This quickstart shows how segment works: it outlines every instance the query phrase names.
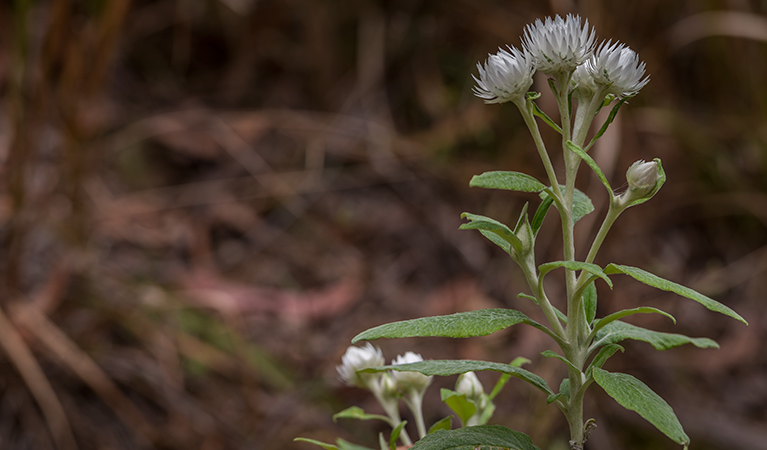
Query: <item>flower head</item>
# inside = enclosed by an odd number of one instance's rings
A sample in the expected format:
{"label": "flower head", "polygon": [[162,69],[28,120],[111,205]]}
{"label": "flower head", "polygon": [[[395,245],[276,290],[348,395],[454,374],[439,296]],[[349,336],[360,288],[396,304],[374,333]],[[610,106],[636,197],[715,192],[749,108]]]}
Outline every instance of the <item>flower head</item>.
{"label": "flower head", "polygon": [[358,371],[363,369],[385,365],[385,361],[382,352],[379,348],[368,343],[363,347],[350,346],[342,357],[342,364],[337,367],[337,371],[343,381],[349,385],[366,388],[369,388],[368,381],[373,378],[377,378],[378,374],[358,373]]}
{"label": "flower head", "polygon": [[461,374],[458,378],[455,389],[457,393],[465,394],[468,399],[480,399],[484,393],[484,389],[475,372],[471,371]]}
{"label": "flower head", "polygon": [[560,73],[570,73],[591,56],[595,45],[595,32],[593,28],[589,29],[588,19],[582,26],[580,17],[568,14],[565,19],[558,15],[554,19],[547,17],[543,23],[539,18],[534,23],[526,27],[523,39],[523,45],[527,52],[533,56],[537,70],[546,74],[552,75]]}
{"label": "flower head", "polygon": [[[432,381],[433,377],[424,375],[417,372],[392,371],[391,375],[397,387],[398,391],[403,393],[412,390],[421,392],[425,390]],[[419,362],[423,361],[422,355],[411,352],[408,352],[403,355],[399,355],[392,361],[392,365],[398,365]]]}
{"label": "flower head", "polygon": [[645,63],[640,61],[638,54],[626,46],[618,42],[607,41],[601,44],[591,59],[586,62],[586,67],[596,85],[605,90],[605,94],[612,94],[618,97],[626,97],[634,95],[649,82],[649,77],[642,78],[645,73]]}
{"label": "flower head", "polygon": [[513,47],[509,47],[509,52],[500,48],[497,54],[489,55],[484,65],[477,63],[479,78],[472,76],[477,84],[473,90],[474,94],[479,97],[485,99],[485,103],[502,103],[523,98],[533,82],[532,76],[534,72],[533,59],[527,54]]}

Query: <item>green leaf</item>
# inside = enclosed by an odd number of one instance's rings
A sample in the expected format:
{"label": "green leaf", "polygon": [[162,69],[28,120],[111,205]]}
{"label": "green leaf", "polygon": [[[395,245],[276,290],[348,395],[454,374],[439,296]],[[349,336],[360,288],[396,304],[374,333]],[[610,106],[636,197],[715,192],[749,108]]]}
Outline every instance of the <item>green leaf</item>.
{"label": "green leaf", "polygon": [[620,273],[628,275],[636,280],[648,285],[665,291],[672,292],[695,301],[701,304],[709,310],[720,313],[740,321],[748,325],[745,319],[728,307],[712,299],[689,288],[659,277],[641,269],[629,266],[619,265],[610,263],[605,269],[605,273],[610,274]]}
{"label": "green leaf", "polygon": [[597,368],[601,368],[610,357],[618,351],[624,352],[624,348],[617,344],[608,344],[601,348],[588,367],[585,373],[587,379],[593,377],[593,370]]}
{"label": "green leaf", "polygon": [[547,405],[552,403],[561,397],[569,398],[570,394],[570,382],[568,378],[564,378],[560,384],[559,393],[551,395],[547,398]]}
{"label": "green leaf", "polygon": [[593,373],[595,380],[605,391],[609,395],[625,408],[634,411],[651,423],[668,437],[678,444],[688,446],[691,441],[683,429],[671,407],[645,384],[631,375],[620,373],[612,373],[596,367]]}
{"label": "green leaf", "polygon": [[586,147],[586,151],[605,133],[609,126],[614,120],[620,108],[630,97],[625,97],[618,102],[613,108],[608,116],[608,117],[600,129],[595,135]]}
{"label": "green leaf", "polygon": [[585,315],[588,324],[592,324],[595,320],[597,308],[597,290],[594,282],[590,282],[585,288],[582,295],[582,302],[584,306]]}
{"label": "green leaf", "polygon": [[527,435],[498,425],[482,425],[446,431],[442,430],[429,434],[414,444],[411,450],[540,450]]}
{"label": "green leaf", "polygon": [[572,270],[580,270],[585,271],[602,279],[607,283],[611,289],[613,285],[611,280],[599,266],[595,264],[578,261],[556,261],[543,264],[539,266],[541,278],[545,276],[549,272],[554,269],[562,267]]}
{"label": "green leaf", "polygon": [[[469,219],[471,222],[460,225],[459,229],[462,230],[476,229],[493,233],[497,235],[517,250],[521,249],[522,243],[519,239],[508,226],[494,219],[479,215],[464,212],[460,217]],[[497,242],[493,241],[499,245]]]}
{"label": "green leaf", "polygon": [[[491,392],[488,396],[489,400],[493,400],[501,391],[505,385],[512,376],[508,374],[502,374]],[[518,368],[525,364],[531,363],[531,360],[523,357],[517,357],[509,364],[512,366]]]}
{"label": "green leaf", "polygon": [[458,313],[447,315],[421,318],[389,323],[372,328],[359,334],[352,339],[352,344],[362,340],[374,340],[382,338],[430,337],[444,337],[461,338],[488,335],[520,323],[526,324],[549,332],[547,328],[518,311],[510,309],[497,308]]}
{"label": "green leaf", "polygon": [[367,447],[366,447],[355,444],[349,442],[339,438],[338,440],[337,438],[338,449],[341,450],[374,450]]}
{"label": "green leaf", "polygon": [[601,319],[596,323],[592,332],[593,335],[602,328],[612,322],[627,316],[642,313],[653,313],[660,314],[667,317],[676,325],[676,319],[670,314],[658,309],[651,307],[639,307],[637,308],[622,310],[607,316]]}
{"label": "green leaf", "polygon": [[[575,187],[573,201],[573,224],[577,223],[580,219],[595,210],[593,204],[588,196]],[[542,192],[540,195],[544,201],[551,196],[548,192]],[[565,187],[561,185],[561,189],[564,191]],[[556,203],[554,203],[554,204],[556,208]]]}
{"label": "green leaf", "polygon": [[366,413],[361,407],[353,406],[337,413],[332,416],[332,420],[335,422],[340,418],[348,419],[369,420],[381,420],[387,423],[392,424],[389,418],[383,415],[371,414]]}
{"label": "green leaf", "polygon": [[552,197],[547,195],[543,200],[534,214],[531,226],[534,235],[536,235],[540,229],[547,213],[554,201]]}
{"label": "green leaf", "polygon": [[613,321],[600,330],[596,335],[594,347],[610,344],[617,343],[627,339],[635,340],[645,342],[651,345],[657,350],[665,350],[686,344],[692,344],[699,348],[719,348],[718,344],[714,341],[708,338],[692,338],[685,335],[659,332],[647,329],[619,321]]}
{"label": "green leaf", "polygon": [[321,447],[327,450],[339,450],[339,448],[335,445],[329,444],[319,441],[311,439],[299,437],[295,438],[294,437],[294,441],[311,443]]}
{"label": "green leaf", "polygon": [[551,389],[543,378],[529,371],[507,364],[491,362],[467,360],[428,360],[426,361],[386,366],[370,368],[362,370],[362,372],[379,372],[391,370],[409,372],[417,372],[429,376],[447,376],[460,374],[472,371],[494,371],[507,374],[523,380],[531,384],[548,395],[552,393]]}
{"label": "green leaf", "polygon": [[437,431],[442,430],[452,430],[452,416],[448,416],[434,423],[428,430],[427,434],[431,434]]}
{"label": "green leaf", "polygon": [[389,448],[393,450],[396,449],[396,443],[402,431],[407,423],[407,421],[403,420],[393,429],[390,438],[389,444]]}
{"label": "green leaf", "polygon": [[446,404],[450,409],[456,413],[456,414],[464,427],[468,421],[477,411],[477,405],[472,401],[466,398],[466,395],[462,393],[458,393],[449,389],[442,388],[440,392],[442,402]]}
{"label": "green leaf", "polygon": [[542,356],[549,358],[553,357],[554,358],[558,359],[563,362],[567,365],[572,369],[576,371],[580,370],[570,361],[566,358],[562,356],[551,350],[546,350],[541,353]]}
{"label": "green leaf", "polygon": [[501,237],[497,234],[489,231],[483,230],[479,230],[482,235],[505,251],[507,254],[511,255],[512,248],[508,241]]}
{"label": "green leaf", "polygon": [[529,175],[523,173],[510,171],[491,171],[473,177],[469,184],[472,187],[478,187],[492,189],[501,189],[506,190],[536,193],[543,191],[546,186],[535,178]]}
{"label": "green leaf", "polygon": [[541,110],[535,102],[531,102],[534,108],[532,113],[540,118],[544,121],[544,122],[561,135],[562,131],[559,125],[554,122],[543,110]]}
{"label": "green leaf", "polygon": [[599,166],[583,149],[570,141],[567,141],[566,144],[569,150],[577,154],[594,172],[602,183],[606,188],[608,192],[611,200],[614,196],[613,191],[611,186],[609,182]]}

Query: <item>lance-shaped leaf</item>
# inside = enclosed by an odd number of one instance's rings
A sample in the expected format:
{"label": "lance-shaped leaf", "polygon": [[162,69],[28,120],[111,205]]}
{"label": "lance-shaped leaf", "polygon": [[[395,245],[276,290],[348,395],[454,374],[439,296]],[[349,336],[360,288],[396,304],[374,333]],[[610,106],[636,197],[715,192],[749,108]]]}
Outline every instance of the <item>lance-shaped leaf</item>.
{"label": "lance-shaped leaf", "polygon": [[533,217],[533,219],[531,223],[531,227],[534,235],[538,235],[537,234],[541,227],[548,211],[553,203],[553,199],[549,194],[542,201]]}
{"label": "lance-shaped leaf", "polygon": [[670,314],[658,309],[651,307],[639,307],[637,308],[622,310],[607,316],[599,320],[595,325],[592,334],[596,334],[599,330],[614,321],[631,315],[643,313],[653,313],[660,314],[667,317],[676,325],[676,319]]}
{"label": "lance-shaped leaf", "polygon": [[361,407],[353,406],[337,413],[332,416],[332,420],[335,422],[340,418],[348,419],[369,420],[381,420],[391,425],[392,421],[386,416],[375,414],[369,414],[365,412]]}
{"label": "lance-shaped leaf", "polygon": [[630,97],[625,97],[618,102],[613,108],[609,114],[607,119],[586,147],[586,151],[605,133],[609,126],[614,120],[620,108]]}
{"label": "lance-shaped leaf", "polygon": [[523,173],[510,171],[491,171],[473,177],[469,184],[472,187],[476,187],[536,193],[544,190],[546,186],[535,178],[529,175]]}
{"label": "lance-shaped leaf", "polygon": [[[580,219],[595,210],[593,204],[588,196],[575,187],[573,199],[573,223],[577,223]],[[545,191],[540,193],[540,196],[545,202],[548,197],[552,197],[548,192]],[[564,191],[565,187],[561,185],[561,189]],[[555,208],[558,205],[554,202]],[[551,188],[546,188],[547,191]]]}
{"label": "lance-shaped leaf", "polygon": [[656,350],[665,350],[686,344],[692,344],[699,348],[719,348],[718,344],[714,341],[708,338],[694,338],[679,334],[659,332],[647,329],[616,320],[610,323],[600,330],[596,335],[594,347],[621,342],[622,341],[628,339],[640,341],[648,343],[653,346]]}
{"label": "lance-shaped leaf", "polygon": [[593,372],[594,379],[605,391],[609,395],[625,408],[636,412],[675,442],[681,445],[688,446],[691,441],[684,431],[672,408],[665,401],[642,382],[631,375],[620,373],[612,373],[596,367]]}
{"label": "lance-shaped leaf", "polygon": [[429,429],[427,433],[430,434],[440,430],[452,430],[452,416],[448,416],[434,423]]}
{"label": "lance-shaped leaf", "polygon": [[[471,222],[460,225],[459,229],[462,230],[476,229],[481,231],[485,236],[508,252],[510,251],[509,246],[511,246],[518,251],[524,246],[521,241],[508,226],[494,219],[487,217],[464,212],[460,217],[469,219]],[[487,234],[490,233],[497,236],[497,238],[492,238]]]}
{"label": "lance-shaped leaf", "polygon": [[585,271],[604,280],[611,289],[613,285],[611,280],[601,268],[596,264],[577,261],[554,261],[556,262],[545,263],[539,266],[540,275],[542,279],[548,272],[554,269],[562,267],[572,270],[580,270]]}
{"label": "lance-shaped leaf", "polygon": [[602,183],[606,188],[608,192],[611,201],[614,196],[612,188],[606,177],[601,169],[598,164],[594,161],[592,157],[586,153],[583,149],[572,142],[567,140],[566,144],[569,150],[577,154],[592,170],[597,176]]}
{"label": "lance-shaped leaf", "polygon": [[447,376],[460,374],[472,371],[494,371],[507,374],[523,380],[531,384],[543,392],[548,395],[552,394],[551,389],[543,378],[527,370],[507,364],[491,362],[468,360],[427,360],[419,362],[393,365],[370,368],[362,370],[361,372],[378,372],[391,370],[409,372],[418,372],[424,375],[431,376]]}
{"label": "lance-shaped leaf", "polygon": [[420,318],[390,323],[374,327],[359,334],[352,339],[352,344],[362,340],[374,340],[382,338],[429,337],[444,337],[461,338],[487,335],[520,323],[526,324],[542,330],[548,334],[552,333],[546,327],[534,321],[521,312],[511,309],[495,308],[445,315]]}
{"label": "lance-shaped leaf", "polygon": [[601,348],[600,350],[589,365],[585,373],[587,379],[593,377],[593,370],[597,368],[601,368],[609,358],[612,356],[618,351],[624,352],[624,348],[617,344],[608,344]]}
{"label": "lance-shaped leaf", "polygon": [[748,323],[738,314],[728,307],[712,299],[689,288],[659,277],[651,273],[635,267],[613,264],[609,264],[605,269],[605,273],[610,274],[622,273],[630,276],[638,281],[648,285],[665,291],[672,292],[695,301],[701,304],[709,310],[720,313],[740,321],[747,325]]}
{"label": "lance-shaped leaf", "polygon": [[597,308],[597,290],[594,282],[592,282],[587,284],[583,291],[582,298],[584,309],[586,319],[588,324],[592,324],[595,320]]}
{"label": "lance-shaped leaf", "polygon": [[440,430],[426,436],[414,444],[411,450],[536,450],[541,450],[535,446],[527,435],[499,425],[483,425],[481,426],[466,427],[453,430]]}

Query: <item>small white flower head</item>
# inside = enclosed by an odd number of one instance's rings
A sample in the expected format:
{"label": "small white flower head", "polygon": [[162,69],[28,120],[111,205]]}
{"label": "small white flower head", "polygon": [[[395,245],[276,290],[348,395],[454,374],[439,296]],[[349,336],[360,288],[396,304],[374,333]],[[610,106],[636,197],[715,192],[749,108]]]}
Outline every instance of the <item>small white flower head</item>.
{"label": "small white flower head", "polygon": [[508,51],[499,48],[499,53],[489,55],[484,65],[477,63],[479,78],[472,76],[477,84],[473,89],[475,95],[484,99],[486,103],[502,103],[523,98],[532,84],[534,70],[533,59],[527,54],[513,47],[508,47]]}
{"label": "small white flower head", "polygon": [[484,393],[484,388],[474,371],[470,371],[460,375],[457,381],[455,391],[461,394],[465,394],[467,398],[472,399],[472,400],[481,398]]}
{"label": "small white flower head", "polygon": [[[417,372],[408,372],[392,371],[391,375],[399,392],[404,393],[414,390],[418,392],[422,392],[430,385],[433,377],[424,375]],[[422,355],[411,352],[408,352],[403,355],[399,355],[392,361],[392,365],[398,365],[419,362],[423,361]]]}
{"label": "small white flower head", "polygon": [[612,94],[617,97],[622,98],[634,95],[649,82],[649,77],[642,78],[645,73],[645,63],[641,62],[637,53],[622,43],[608,41],[601,44],[591,59],[586,62],[586,68],[591,75],[596,85],[605,90],[605,94]]}
{"label": "small white flower head", "polygon": [[582,25],[580,16],[568,14],[564,19],[558,15],[554,18],[547,17],[544,23],[539,19],[526,27],[523,39],[523,45],[526,50],[535,60],[536,70],[549,75],[571,72],[588,59],[592,54],[595,44],[595,32],[593,28],[589,29],[588,19]]}
{"label": "small white flower head", "polygon": [[629,191],[632,191],[633,195],[637,197],[642,197],[654,189],[658,180],[658,163],[655,161],[646,162],[643,160],[638,160],[631,165],[627,171],[626,176],[629,187]]}
{"label": "small white flower head", "polygon": [[369,388],[369,381],[378,378],[380,374],[370,373],[358,373],[358,371],[363,369],[385,365],[385,361],[381,349],[368,343],[363,347],[350,346],[342,357],[342,364],[337,367],[337,371],[341,379],[348,385],[365,388]]}

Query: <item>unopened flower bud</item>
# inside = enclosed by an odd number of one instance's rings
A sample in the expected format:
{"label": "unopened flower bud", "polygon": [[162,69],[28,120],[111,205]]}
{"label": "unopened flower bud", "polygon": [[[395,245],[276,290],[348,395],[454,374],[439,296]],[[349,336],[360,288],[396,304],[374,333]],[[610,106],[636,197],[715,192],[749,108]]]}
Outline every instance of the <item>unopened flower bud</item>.
{"label": "unopened flower bud", "polygon": [[[422,392],[429,386],[432,381],[432,377],[416,372],[392,371],[391,375],[399,392],[404,393],[413,389],[417,391]],[[398,365],[419,362],[423,361],[422,355],[411,352],[408,352],[403,355],[400,355],[392,361],[392,365]]]}
{"label": "unopened flower bud", "polygon": [[627,171],[626,176],[631,196],[635,198],[641,198],[652,192],[655,187],[658,180],[658,163],[655,161],[646,162],[642,159],[632,164]]}
{"label": "unopened flower bud", "polygon": [[369,380],[377,378],[380,374],[368,373],[358,373],[358,371],[368,368],[386,365],[382,352],[379,348],[368,343],[363,347],[358,347],[350,346],[342,358],[342,364],[337,367],[337,371],[343,381],[349,385],[365,388],[371,387],[368,384]]}
{"label": "unopened flower bud", "polygon": [[479,399],[484,392],[484,388],[475,373],[470,371],[460,375],[457,381],[455,390],[459,393],[464,394],[470,399]]}

